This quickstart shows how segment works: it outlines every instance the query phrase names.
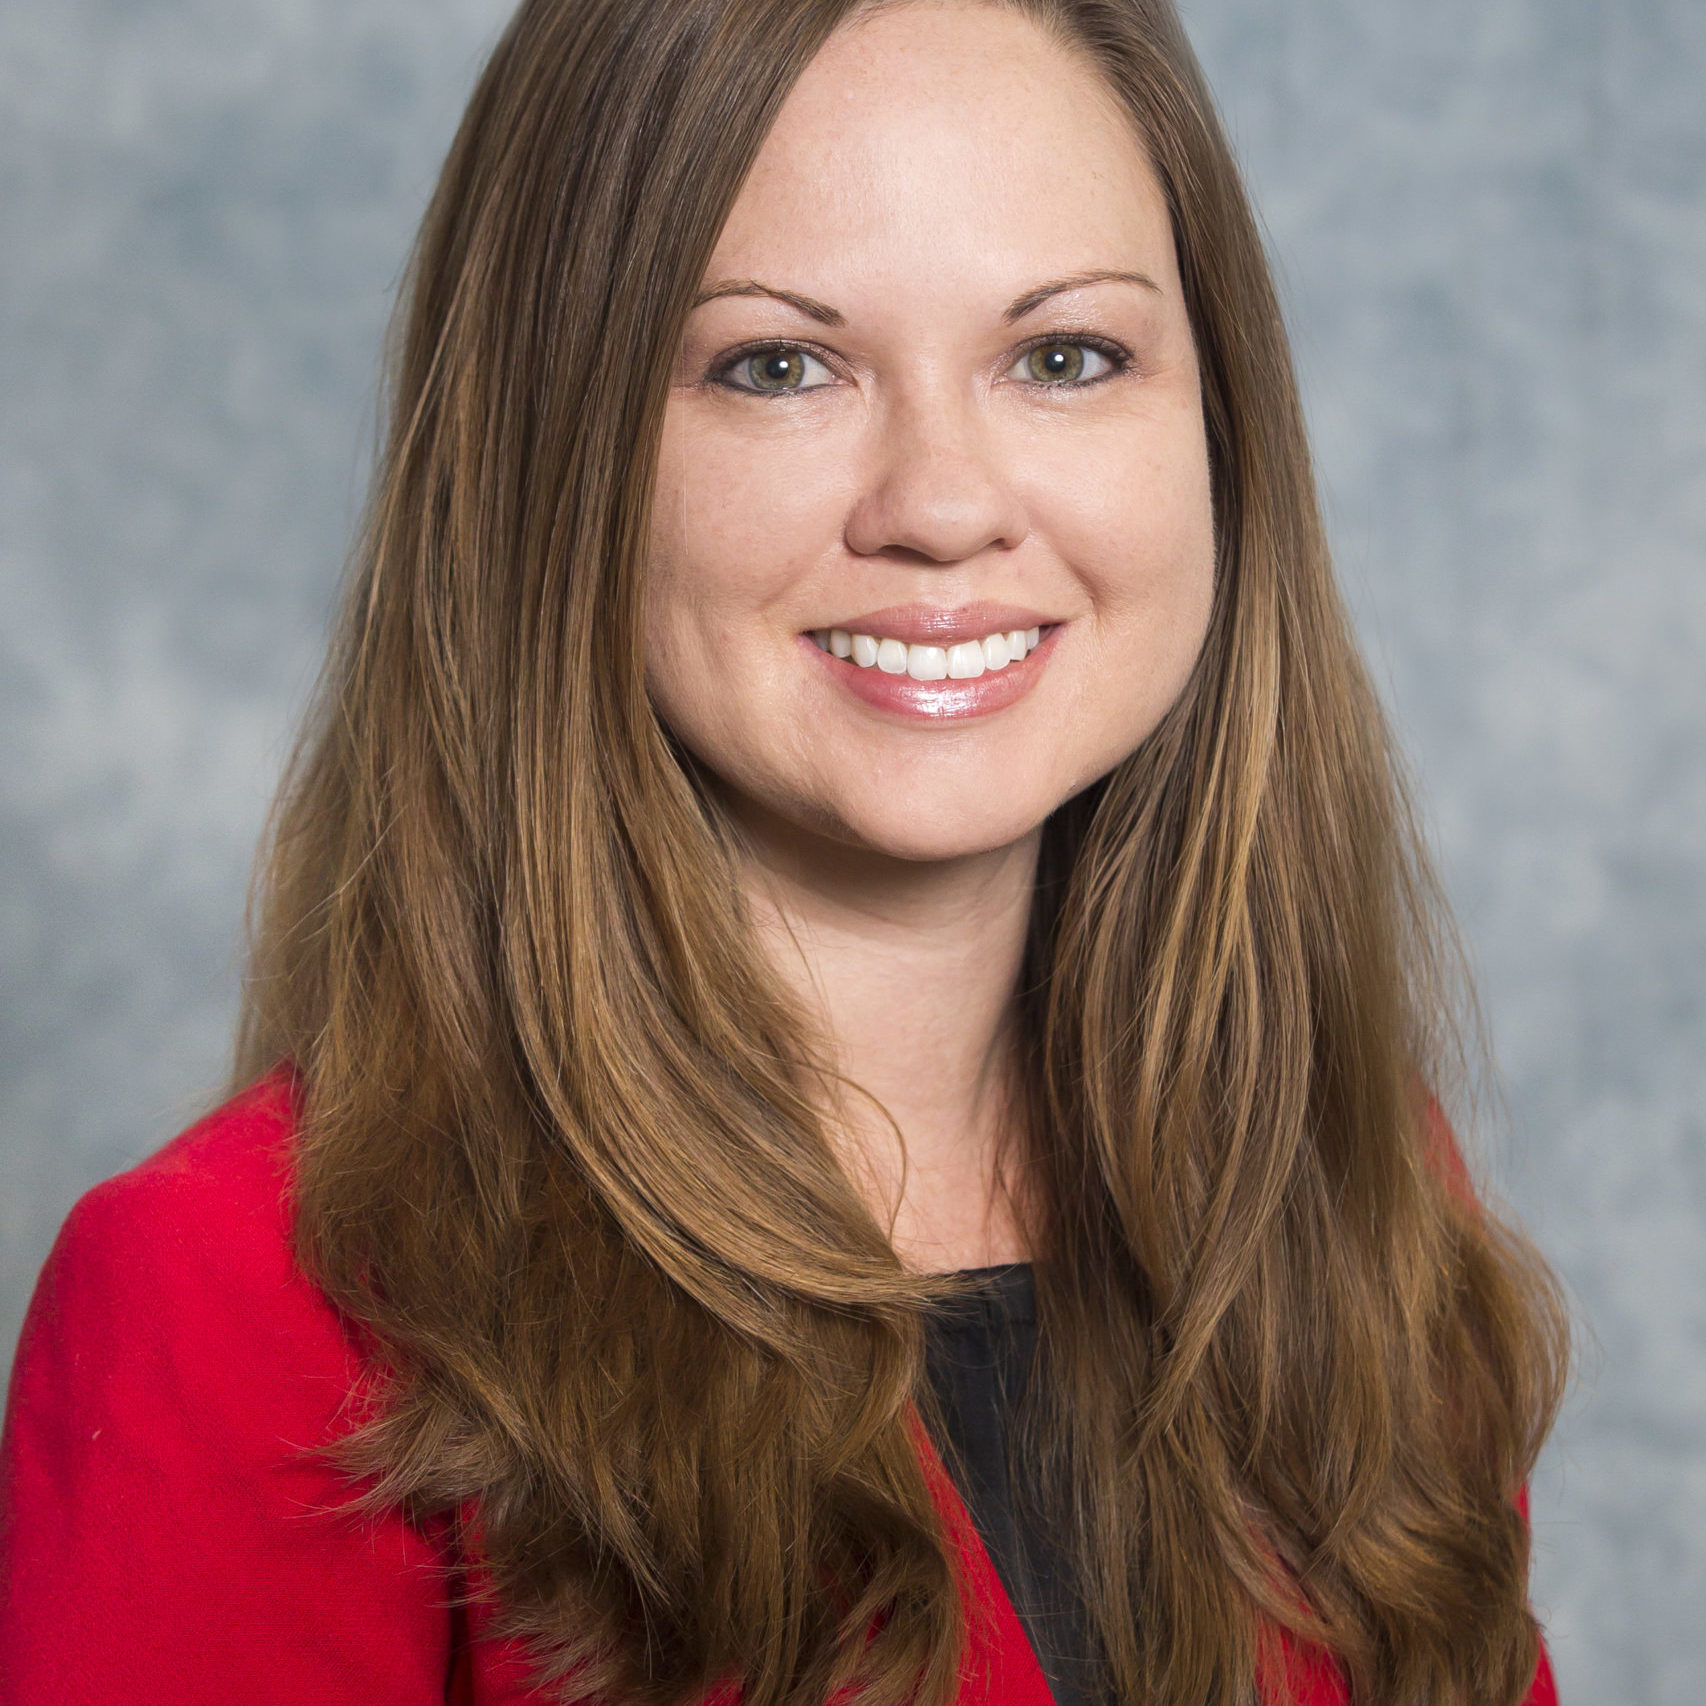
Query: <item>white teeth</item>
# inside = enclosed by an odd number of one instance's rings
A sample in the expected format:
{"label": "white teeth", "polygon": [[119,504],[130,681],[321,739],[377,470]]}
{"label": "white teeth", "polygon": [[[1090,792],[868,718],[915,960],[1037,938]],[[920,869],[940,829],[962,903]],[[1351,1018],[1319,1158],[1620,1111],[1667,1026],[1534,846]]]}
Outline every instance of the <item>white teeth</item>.
{"label": "white teeth", "polygon": [[975,679],[985,672],[986,664],[982,645],[974,640],[957,644],[948,649],[946,659],[947,676],[952,679]]}
{"label": "white teeth", "polygon": [[916,680],[975,679],[989,670],[1000,670],[1023,659],[1039,644],[1041,627],[993,633],[980,641],[963,641],[948,647],[907,644],[893,638],[883,638],[838,628],[811,630],[813,640],[823,649],[864,669],[875,668],[892,675],[905,674]]}

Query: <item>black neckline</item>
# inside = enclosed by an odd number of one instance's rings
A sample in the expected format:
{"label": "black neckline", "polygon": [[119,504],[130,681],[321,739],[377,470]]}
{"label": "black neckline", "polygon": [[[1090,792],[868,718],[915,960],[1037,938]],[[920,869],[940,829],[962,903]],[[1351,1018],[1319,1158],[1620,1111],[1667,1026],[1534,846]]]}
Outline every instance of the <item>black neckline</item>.
{"label": "black neckline", "polygon": [[942,1276],[966,1282],[964,1288],[939,1300],[927,1308],[926,1320],[933,1331],[960,1334],[971,1331],[986,1335],[1007,1329],[1034,1330],[1036,1315],[1036,1299],[1033,1266],[1027,1261],[958,1270]]}
{"label": "black neckline", "polygon": [[933,1276],[960,1283],[926,1310],[925,1367],[942,1457],[1043,1671],[1056,1706],[1099,1706],[1088,1628],[1075,1586],[1075,1564],[1062,1545],[1059,1524],[1036,1507],[1036,1464],[1012,1454],[1024,1398],[1038,1365],[1038,1327],[1032,1263],[1008,1262]]}

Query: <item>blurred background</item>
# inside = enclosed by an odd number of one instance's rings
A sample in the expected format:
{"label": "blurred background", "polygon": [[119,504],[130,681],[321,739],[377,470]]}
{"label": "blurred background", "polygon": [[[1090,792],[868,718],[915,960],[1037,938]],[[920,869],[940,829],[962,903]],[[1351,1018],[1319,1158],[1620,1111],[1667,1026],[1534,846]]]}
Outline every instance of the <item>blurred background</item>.
{"label": "blurred background", "polygon": [[[1342,576],[1417,773],[1450,888],[1475,952],[1510,1115],[1492,1175],[1563,1273],[1590,1334],[1572,1403],[1535,1482],[1536,1604],[1548,1628],[1567,1706],[1696,1706],[1706,1698],[1706,88],[1706,3],[1678,0],[1185,0],[1185,11],[1262,210],[1290,314]],[[6,0],[0,16],[0,1356],[9,1354],[38,1267],[77,1194],[161,1144],[206,1103],[224,1073],[250,852],[310,681],[367,466],[380,331],[407,246],[477,66],[509,10],[497,0]]]}

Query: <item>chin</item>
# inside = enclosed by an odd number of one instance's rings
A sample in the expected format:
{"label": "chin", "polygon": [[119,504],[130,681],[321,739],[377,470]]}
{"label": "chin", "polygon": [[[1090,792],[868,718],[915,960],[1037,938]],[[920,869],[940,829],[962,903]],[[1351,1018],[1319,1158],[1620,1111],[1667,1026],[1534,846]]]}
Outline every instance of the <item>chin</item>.
{"label": "chin", "polygon": [[891,858],[919,863],[940,862],[989,854],[1024,840],[1044,822],[1047,812],[991,814],[971,823],[947,810],[929,813],[917,812],[879,820],[863,819],[844,825],[845,837],[860,847]]}
{"label": "chin", "polygon": [[[792,786],[756,785],[758,778],[722,781],[719,788],[725,808],[762,842],[787,845],[809,858],[811,844],[836,846],[861,854],[914,863],[936,863],[990,854],[1025,840],[1042,825],[1061,799],[1052,791],[1031,800],[999,782],[1018,767],[1002,766],[998,772],[980,766],[977,785],[969,785],[964,774],[950,778],[948,786],[929,787],[922,779],[891,782],[888,798],[874,799],[869,788],[847,797],[843,783],[825,788],[796,778]],[[702,759],[709,775],[722,776],[717,767]]]}

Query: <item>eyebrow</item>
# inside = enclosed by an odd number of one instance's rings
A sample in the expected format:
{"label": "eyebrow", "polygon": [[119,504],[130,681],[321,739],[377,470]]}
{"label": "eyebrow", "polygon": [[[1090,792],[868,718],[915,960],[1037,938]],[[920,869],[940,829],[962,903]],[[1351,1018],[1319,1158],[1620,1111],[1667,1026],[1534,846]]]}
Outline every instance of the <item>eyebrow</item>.
{"label": "eyebrow", "polygon": [[845,318],[838,310],[802,294],[748,279],[724,280],[697,294],[692,306],[696,308],[715,299],[737,296],[761,296],[773,298],[792,306],[802,313],[823,324],[834,327],[845,326]]}
{"label": "eyebrow", "polygon": [[1146,274],[1126,270],[1108,269],[1073,274],[1041,284],[1019,296],[1004,312],[1004,322],[1011,323],[1022,318],[1054,295],[1102,282],[1123,282],[1135,285],[1161,295],[1161,287]]}
{"label": "eyebrow", "polygon": [[[700,292],[691,304],[694,309],[716,299],[739,296],[761,296],[779,300],[824,325],[837,327],[846,325],[845,317],[835,308],[803,294],[749,279],[723,280]],[[1073,274],[1035,286],[1014,300],[1003,313],[1004,322],[1010,324],[1024,317],[1054,295],[1102,282],[1126,282],[1159,294],[1161,287],[1145,274],[1120,269],[1105,269]]]}

